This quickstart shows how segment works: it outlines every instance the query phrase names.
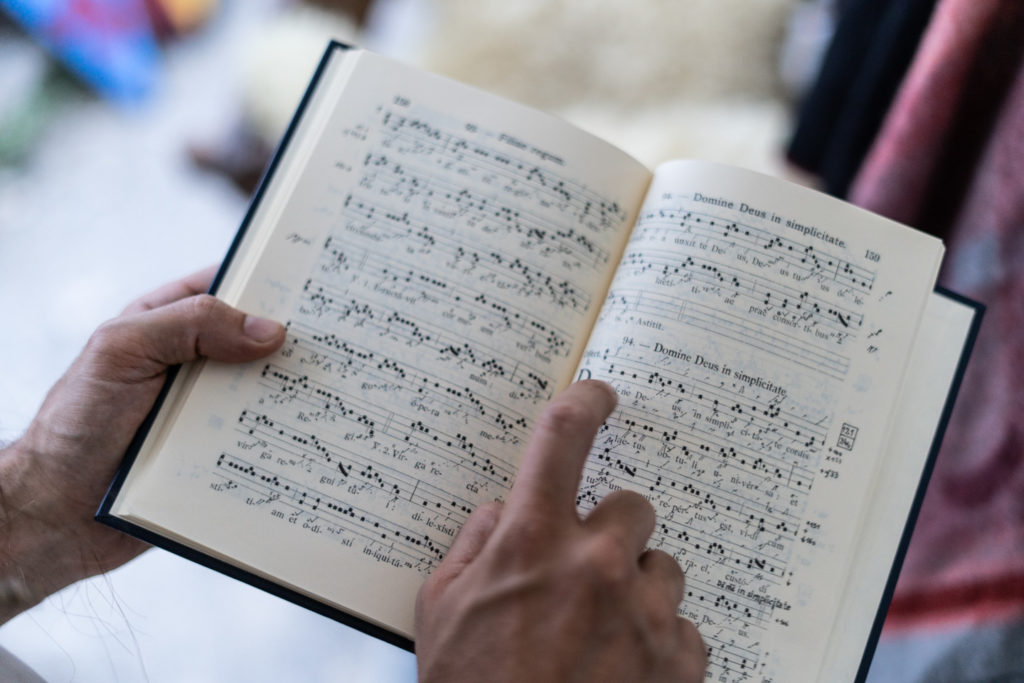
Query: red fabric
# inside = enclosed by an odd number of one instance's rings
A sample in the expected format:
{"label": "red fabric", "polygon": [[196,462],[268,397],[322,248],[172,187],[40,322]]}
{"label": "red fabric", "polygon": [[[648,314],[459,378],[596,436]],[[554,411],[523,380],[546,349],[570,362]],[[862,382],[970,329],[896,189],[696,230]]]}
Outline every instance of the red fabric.
{"label": "red fabric", "polygon": [[891,110],[850,194],[852,202],[946,238],[949,249],[941,283],[986,304],[988,309],[919,518],[886,624],[887,629],[939,621],[974,619],[1024,614],[1024,58],[1024,3],[1019,0],[942,0]]}

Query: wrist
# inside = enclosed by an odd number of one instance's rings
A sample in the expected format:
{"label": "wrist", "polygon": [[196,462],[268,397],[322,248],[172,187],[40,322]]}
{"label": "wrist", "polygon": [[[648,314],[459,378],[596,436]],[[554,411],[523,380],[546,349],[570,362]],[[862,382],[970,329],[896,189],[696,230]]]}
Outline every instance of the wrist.
{"label": "wrist", "polygon": [[70,552],[73,530],[48,517],[56,507],[46,486],[46,480],[38,471],[39,455],[23,439],[0,449],[0,624],[35,605],[48,595],[76,580],[73,568],[78,554]]}

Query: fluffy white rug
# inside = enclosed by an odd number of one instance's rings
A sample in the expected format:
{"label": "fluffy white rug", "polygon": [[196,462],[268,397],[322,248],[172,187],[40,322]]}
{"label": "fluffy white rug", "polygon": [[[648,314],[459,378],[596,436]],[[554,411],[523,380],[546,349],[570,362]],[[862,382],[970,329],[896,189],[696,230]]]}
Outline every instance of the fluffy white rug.
{"label": "fluffy white rug", "polygon": [[[778,68],[790,17],[806,0],[461,0],[417,0],[417,8],[433,18],[420,34],[421,53],[417,60],[427,68],[555,113],[627,150],[650,167],[671,158],[704,158],[778,174],[783,172],[780,152],[789,124],[789,106]],[[323,10],[296,2],[251,42],[256,48],[247,55],[246,113],[251,125],[269,142],[274,142],[283,130],[306,83],[294,74],[309,74],[329,37],[358,41],[352,24]]]}
{"label": "fluffy white rug", "polygon": [[431,69],[558,114],[619,145],[650,166],[669,158],[690,157],[710,159],[770,172],[780,171],[780,149],[788,124],[788,105],[779,73],[779,60],[789,20],[799,0],[518,0],[436,0],[437,19],[425,44],[424,63]]}

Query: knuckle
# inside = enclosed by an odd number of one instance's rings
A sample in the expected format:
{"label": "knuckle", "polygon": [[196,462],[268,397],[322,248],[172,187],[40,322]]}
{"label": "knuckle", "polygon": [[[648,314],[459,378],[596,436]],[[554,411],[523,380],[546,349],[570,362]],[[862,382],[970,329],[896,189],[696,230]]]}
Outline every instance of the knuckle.
{"label": "knuckle", "polygon": [[124,325],[120,318],[114,318],[104,322],[94,330],[87,343],[87,348],[94,350],[102,350],[110,347],[116,344],[124,335]]}
{"label": "knuckle", "polygon": [[626,589],[632,581],[636,572],[636,558],[631,558],[623,543],[613,534],[596,534],[583,545],[579,555],[580,571],[593,584],[604,590]]}
{"label": "knuckle", "polygon": [[503,531],[497,548],[502,560],[517,566],[533,563],[542,556],[551,542],[551,529],[546,520],[536,515],[521,515]]}
{"label": "knuckle", "polygon": [[423,583],[417,593],[416,600],[416,610],[419,611],[434,601],[439,587],[441,573],[437,571],[431,573]]}
{"label": "knuckle", "polygon": [[497,518],[501,514],[503,507],[503,502],[493,500],[480,504],[471,514],[471,516],[485,517],[492,518]]}
{"label": "knuckle", "polygon": [[646,551],[650,558],[650,562],[654,564],[670,578],[681,584],[685,584],[685,575],[682,568],[673,556],[661,549],[653,548]]}
{"label": "knuckle", "polygon": [[149,357],[151,344],[144,330],[129,317],[122,316],[106,321],[94,330],[86,344],[78,360],[87,371],[95,376],[114,381],[127,381],[139,377],[140,363]]}
{"label": "knuckle", "polygon": [[200,294],[192,296],[188,299],[191,313],[196,320],[205,320],[214,315],[218,309],[219,301],[213,296],[209,294]]}
{"label": "knuckle", "polygon": [[86,355],[100,361],[115,361],[127,354],[131,354],[139,346],[141,341],[137,329],[125,319],[118,317],[104,322],[92,333],[84,349]]}
{"label": "knuckle", "polygon": [[425,624],[437,603],[440,601],[444,586],[439,575],[435,572],[422,584],[416,596],[414,611],[414,615],[417,632],[422,632],[422,628]]}

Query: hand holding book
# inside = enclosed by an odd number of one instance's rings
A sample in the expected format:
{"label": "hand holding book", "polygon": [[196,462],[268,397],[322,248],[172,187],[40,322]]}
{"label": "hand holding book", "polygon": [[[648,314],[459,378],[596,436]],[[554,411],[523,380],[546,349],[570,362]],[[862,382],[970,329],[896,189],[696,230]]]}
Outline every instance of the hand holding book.
{"label": "hand holding book", "polygon": [[0,452],[0,478],[3,482],[3,495],[0,499],[0,578],[4,588],[0,624],[71,583],[112,569],[137,556],[147,545],[95,523],[93,515],[123,454],[159,394],[169,367],[196,360],[202,356],[235,363],[259,359],[278,349],[285,339],[281,324],[247,315],[205,294],[215,270],[207,269],[168,285],[130,304],[123,313],[96,331],[83,351],[50,393],[23,437]]}
{"label": "hand holding book", "polygon": [[[522,472],[506,504],[486,504],[472,514],[445,558],[420,592],[417,629],[422,681],[478,680],[484,670],[491,680],[569,680],[588,671],[625,680],[644,670],[653,678],[696,681],[703,678],[705,649],[693,624],[675,615],[685,585],[679,564],[661,550],[644,551],[656,518],[649,502],[631,491],[608,497],[581,522],[573,505],[583,466],[598,427],[616,405],[613,389],[593,380],[572,385],[549,406],[524,457]],[[92,515],[120,458],[154,402],[170,366],[206,357],[226,362],[245,362],[263,357],[282,346],[284,329],[277,323],[247,315],[203,293],[213,274],[209,269],[162,288],[130,305],[122,315],[101,327],[49,396],[25,437],[0,453],[4,485],[0,619],[5,621],[66,585],[121,565],[147,548],[142,542],[93,522]]]}

